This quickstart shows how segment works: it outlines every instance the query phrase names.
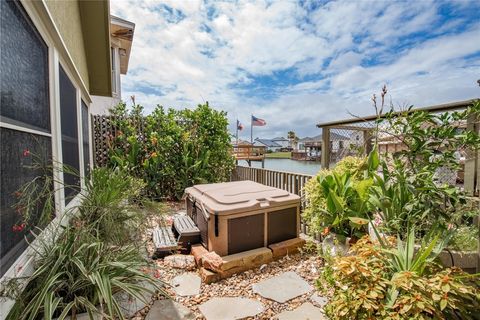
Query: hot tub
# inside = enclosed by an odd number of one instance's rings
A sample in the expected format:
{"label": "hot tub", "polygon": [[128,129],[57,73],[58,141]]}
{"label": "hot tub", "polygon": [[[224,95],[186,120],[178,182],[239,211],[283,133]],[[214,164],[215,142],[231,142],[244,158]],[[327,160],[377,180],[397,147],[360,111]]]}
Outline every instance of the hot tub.
{"label": "hot tub", "polygon": [[221,256],[223,256],[267,246],[271,244],[298,237],[299,233],[300,217],[299,213],[300,203],[300,197],[289,192],[250,181],[240,181],[223,183],[196,185],[185,190],[186,196],[187,213],[193,220],[199,228],[203,245],[210,251],[214,251]]}

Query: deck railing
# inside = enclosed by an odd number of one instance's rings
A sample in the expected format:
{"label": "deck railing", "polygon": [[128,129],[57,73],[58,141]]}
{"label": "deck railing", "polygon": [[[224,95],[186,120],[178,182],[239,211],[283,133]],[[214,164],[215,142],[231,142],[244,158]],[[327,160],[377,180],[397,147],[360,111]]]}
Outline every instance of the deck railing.
{"label": "deck railing", "polygon": [[[307,181],[314,176],[309,175],[294,173],[257,168],[241,166],[237,166],[232,173],[231,181],[236,181],[249,180],[269,186],[279,188],[300,196],[301,200],[301,212],[305,208],[306,202],[304,191],[304,187]],[[307,233],[307,226],[301,221],[301,229],[303,233]]]}

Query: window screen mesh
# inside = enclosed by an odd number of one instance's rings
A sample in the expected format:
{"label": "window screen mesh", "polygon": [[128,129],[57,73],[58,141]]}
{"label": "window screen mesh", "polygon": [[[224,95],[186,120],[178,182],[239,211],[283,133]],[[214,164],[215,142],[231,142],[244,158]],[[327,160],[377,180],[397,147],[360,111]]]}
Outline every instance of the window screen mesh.
{"label": "window screen mesh", "polygon": [[65,195],[65,199],[66,205],[79,191],[80,183],[79,174],[79,148],[77,120],[77,109],[76,90],[61,65],[59,69],[60,97],[62,145],[63,164],[76,171],[75,175],[64,171]]}
{"label": "window screen mesh", "polygon": [[50,132],[50,128],[48,64],[48,48],[37,32],[32,23],[19,3],[12,1],[0,1],[1,23],[0,41],[1,45],[0,63],[1,67],[1,104],[0,113],[3,121],[43,131]]}
{"label": "window screen mesh", "polygon": [[[1,151],[0,156],[0,164],[1,168],[0,177],[1,184],[0,185],[1,204],[0,209],[1,243],[1,275],[3,275],[10,265],[14,262],[27,246],[24,236],[29,234],[28,228],[21,232],[13,231],[13,226],[21,222],[20,212],[15,207],[18,195],[14,195],[22,186],[45,173],[41,170],[33,170],[31,167],[35,160],[36,165],[42,164],[45,167],[51,165],[51,138],[9,129],[0,128]],[[43,204],[39,203],[37,209],[37,213]],[[34,225],[36,221],[34,219],[28,225]],[[48,169],[47,172],[52,173]]]}

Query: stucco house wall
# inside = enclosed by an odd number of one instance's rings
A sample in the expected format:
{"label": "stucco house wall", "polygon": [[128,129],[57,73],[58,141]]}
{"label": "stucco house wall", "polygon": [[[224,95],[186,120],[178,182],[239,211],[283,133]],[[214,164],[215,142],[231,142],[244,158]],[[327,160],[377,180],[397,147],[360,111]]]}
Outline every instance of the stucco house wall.
{"label": "stucco house wall", "polygon": [[[89,89],[89,78],[87,60],[85,52],[85,45],[83,37],[80,11],[77,0],[71,0],[67,1],[44,1],[54,21],[72,59],[87,89]],[[73,6],[72,2],[76,3]]]}

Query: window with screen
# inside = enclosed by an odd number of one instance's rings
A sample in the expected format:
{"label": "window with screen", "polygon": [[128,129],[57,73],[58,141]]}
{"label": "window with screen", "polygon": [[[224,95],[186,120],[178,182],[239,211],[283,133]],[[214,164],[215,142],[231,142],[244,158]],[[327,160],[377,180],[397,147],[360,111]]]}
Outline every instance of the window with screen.
{"label": "window with screen", "polygon": [[89,127],[89,121],[88,123],[89,117],[88,108],[86,104],[82,101],[81,111],[82,115],[82,132],[83,148],[84,170],[84,177],[88,177],[90,170],[90,156],[89,135],[90,130]]}
{"label": "window with screen", "polygon": [[80,191],[80,184],[79,173],[80,169],[79,162],[79,145],[77,119],[77,102],[76,89],[68,77],[64,70],[60,65],[59,72],[60,96],[61,133],[62,137],[62,150],[63,164],[66,168],[64,172],[65,198],[65,203],[68,204],[71,200]]}
{"label": "window with screen", "polygon": [[1,277],[22,253],[28,245],[25,236],[30,234],[31,226],[36,225],[39,211],[42,204],[38,203],[27,226],[23,228],[18,227],[22,220],[22,208],[16,206],[19,197],[18,190],[26,183],[46,172],[32,168],[33,163],[39,167],[51,165],[52,138],[50,124],[48,57],[48,48],[19,2],[15,1],[0,1],[1,28],[0,35],[1,52],[0,59],[1,70],[0,85],[1,104],[0,113],[0,219],[0,251],[1,255],[0,270]]}

